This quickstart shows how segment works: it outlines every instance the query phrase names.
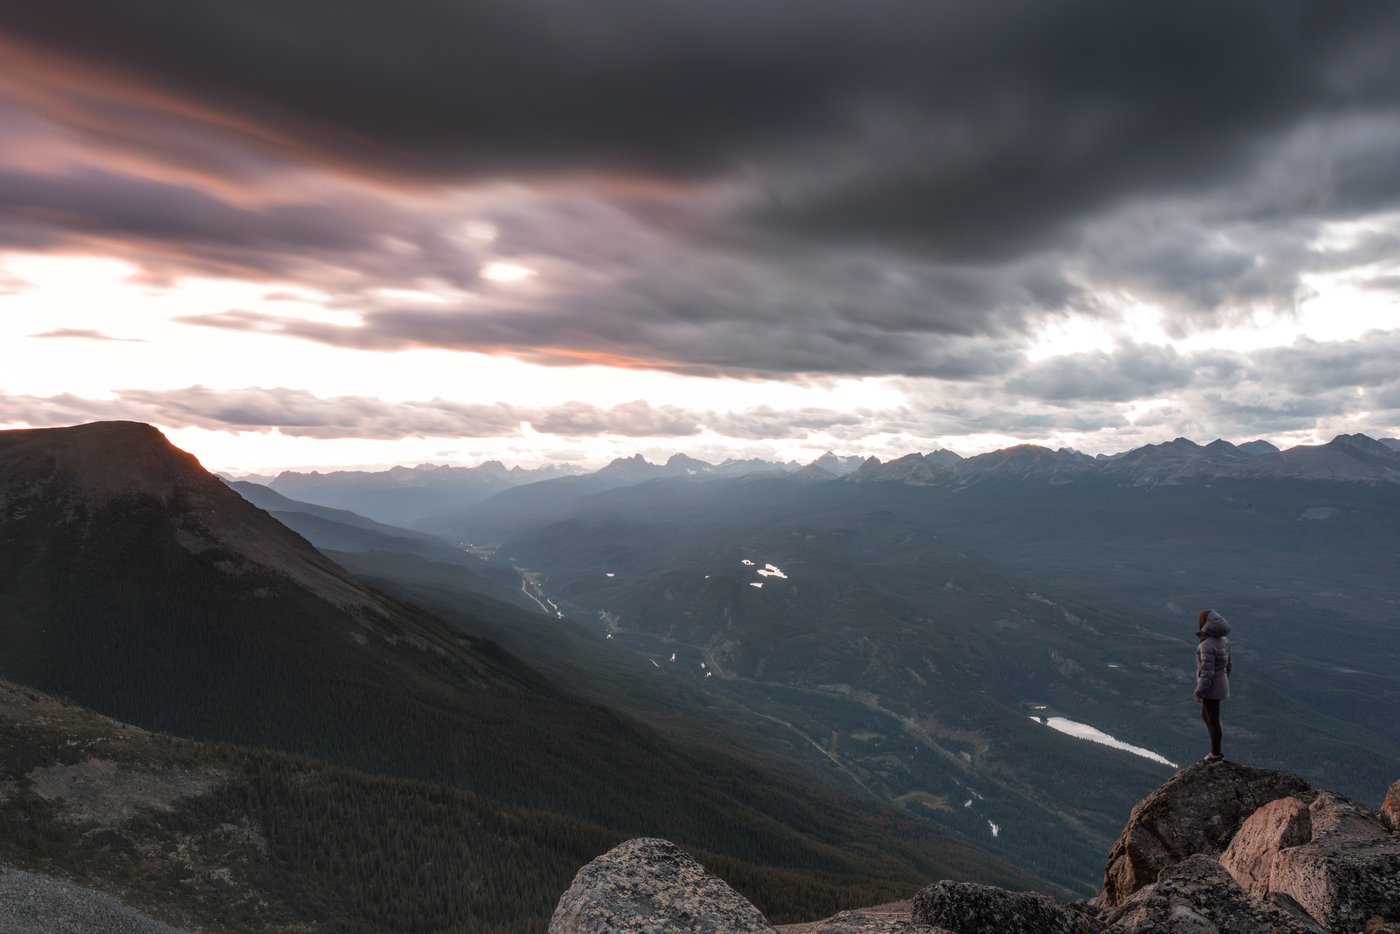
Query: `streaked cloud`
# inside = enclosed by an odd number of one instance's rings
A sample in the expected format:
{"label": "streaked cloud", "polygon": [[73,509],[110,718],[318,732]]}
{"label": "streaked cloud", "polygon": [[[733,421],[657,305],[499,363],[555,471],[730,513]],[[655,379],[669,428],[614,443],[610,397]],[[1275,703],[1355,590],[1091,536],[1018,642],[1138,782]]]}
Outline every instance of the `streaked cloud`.
{"label": "streaked cloud", "polygon": [[135,343],[141,343],[141,339],[114,337],[93,329],[58,328],[50,331],[30,335],[33,337],[51,339],[77,339],[103,341],[113,341]]}
{"label": "streaked cloud", "polygon": [[612,436],[642,438],[683,438],[696,436],[706,429],[742,438],[784,438],[854,421],[851,415],[813,410],[787,414],[759,408],[756,412],[692,412],[670,405],[656,406],[640,400],[605,408],[579,401],[546,407],[523,407],[502,403],[475,405],[441,400],[387,402],[381,399],[355,396],[321,398],[303,390],[255,388],[229,391],[193,386],[173,391],[121,390],[111,399],[84,398],[69,394],[47,397],[0,394],[0,422],[50,426],[98,420],[142,420],[176,429],[191,428],[224,431],[277,431],[283,435],[319,439],[362,438],[386,440],[411,437],[472,438],[520,436],[527,426],[530,432],[569,438]]}

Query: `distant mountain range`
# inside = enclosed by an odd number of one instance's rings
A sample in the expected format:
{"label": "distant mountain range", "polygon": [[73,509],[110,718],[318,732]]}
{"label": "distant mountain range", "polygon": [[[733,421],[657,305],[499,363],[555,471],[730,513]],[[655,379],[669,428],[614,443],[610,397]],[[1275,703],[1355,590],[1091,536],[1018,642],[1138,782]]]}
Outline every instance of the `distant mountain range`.
{"label": "distant mountain range", "polygon": [[1235,445],[1219,439],[1204,445],[1183,438],[1112,455],[1089,456],[1073,450],[1022,445],[965,458],[949,450],[910,454],[890,461],[827,452],[808,465],[751,459],[712,464],[678,452],[662,464],[650,463],[640,454],[618,459],[591,473],[570,465],[550,465],[534,469],[508,468],[496,460],[473,467],[441,466],[396,467],[383,471],[283,472],[273,477],[244,477],[295,500],[344,510],[399,527],[417,526],[449,534],[455,523],[441,518],[455,515],[506,490],[558,479],[587,480],[575,488],[591,492],[659,479],[719,480],[745,476],[786,476],[807,481],[848,477],[857,481],[893,481],[917,484],[963,482],[989,477],[1037,477],[1056,482],[1101,473],[1120,482],[1152,484],[1206,476],[1263,476],[1353,480],[1400,481],[1400,438],[1373,439],[1360,435],[1342,435],[1325,445],[1296,447],[1281,451],[1267,441],[1257,440]]}
{"label": "distant mountain range", "polygon": [[507,468],[498,461],[489,461],[474,467],[438,466],[394,467],[384,471],[282,472],[265,484],[277,492],[294,499],[352,511],[374,520],[402,523],[410,519],[461,508],[509,487],[577,473],[572,467],[551,465],[531,470],[518,467]]}
{"label": "distant mountain range", "polygon": [[989,478],[1037,479],[1054,483],[1099,476],[1120,483],[1143,485],[1178,483],[1188,479],[1217,478],[1278,478],[1400,482],[1400,439],[1375,440],[1361,434],[1340,435],[1324,445],[1294,447],[1283,451],[1265,441],[1252,441],[1238,446],[1219,439],[1203,446],[1183,437],[1112,456],[1091,457],[1069,449],[1054,450],[1032,445],[1022,445],[964,459],[948,451],[911,455],[886,463],[871,459],[852,475],[854,481],[893,481],[913,484],[966,483]]}

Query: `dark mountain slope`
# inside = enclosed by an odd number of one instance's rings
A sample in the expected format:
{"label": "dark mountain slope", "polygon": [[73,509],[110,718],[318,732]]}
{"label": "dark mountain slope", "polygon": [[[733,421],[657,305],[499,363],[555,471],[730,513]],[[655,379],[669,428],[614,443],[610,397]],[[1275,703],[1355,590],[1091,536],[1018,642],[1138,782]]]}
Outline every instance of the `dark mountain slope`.
{"label": "dark mountain slope", "polygon": [[[359,583],[270,516],[252,507],[147,426],[119,423],[0,434],[0,561],[6,585],[0,590],[0,628],[7,650],[0,659],[0,673],[129,721],[190,736],[282,748],[369,770],[458,783],[511,801],[623,818],[626,809],[607,806],[599,788],[582,794],[567,771],[586,768],[598,784],[621,777],[619,761],[657,758],[656,744],[606,711],[570,699],[493,643],[464,638],[421,610],[394,602]],[[538,771],[538,781],[522,785],[517,776]]]}
{"label": "dark mountain slope", "polygon": [[538,612],[539,606],[521,592],[518,574],[508,568],[488,563],[482,558],[429,534],[376,522],[352,512],[298,502],[258,484],[236,481],[228,484],[239,494],[305,538],[321,552],[380,553],[412,555],[440,564],[453,564],[456,581],[463,589]]}
{"label": "dark mountain slope", "polygon": [[[522,934],[543,931],[560,889],[567,886],[579,864],[621,840],[621,834],[556,814],[509,807],[461,789],[360,773],[279,752],[189,741],[137,729],[0,679],[0,862],[119,894],[127,901],[183,929],[226,933],[303,931],[307,934],[448,931],[482,934]],[[789,921],[908,893],[922,881],[918,873],[887,862],[893,879],[767,868],[720,854],[695,851],[771,915]],[[65,919],[50,917],[45,920],[56,930]]]}
{"label": "dark mountain slope", "polygon": [[1003,863],[919,827],[893,834],[887,811],[854,803],[825,784],[782,777],[770,761],[711,746],[677,744],[599,705],[568,695],[489,640],[473,637],[355,580],[294,533],[247,502],[146,425],[107,423],[74,428],[0,433],[0,670],[0,674],[148,728],[300,753],[369,772],[454,785],[514,806],[555,811],[627,834],[660,834],[748,862],[856,878],[891,879],[951,872],[1028,880]]}
{"label": "dark mountain slope", "polygon": [[424,518],[413,523],[415,528],[451,539],[482,542],[497,541],[506,530],[522,522],[531,523],[549,520],[570,507],[573,502],[596,493],[629,485],[635,481],[601,472],[584,476],[556,478],[518,486],[505,490],[464,509]]}
{"label": "dark mountain slope", "polygon": [[346,509],[332,508],[290,498],[265,485],[241,480],[225,480],[228,485],[251,503],[273,514],[282,512],[307,514],[339,525],[348,526],[396,538],[403,538],[440,546],[447,543],[437,537],[403,527],[382,523]]}

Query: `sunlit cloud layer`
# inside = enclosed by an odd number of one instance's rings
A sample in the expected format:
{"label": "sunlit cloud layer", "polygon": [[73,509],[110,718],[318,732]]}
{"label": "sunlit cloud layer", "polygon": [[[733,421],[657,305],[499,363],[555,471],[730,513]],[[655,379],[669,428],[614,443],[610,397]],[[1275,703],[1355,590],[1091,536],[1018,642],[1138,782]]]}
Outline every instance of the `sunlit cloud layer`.
{"label": "sunlit cloud layer", "polygon": [[[941,445],[966,450],[1022,440],[1107,452],[1175,436],[1315,440],[1343,430],[1400,435],[1400,389],[1393,374],[1400,327],[1400,11],[1390,2],[906,3],[899,0],[658,4],[634,0],[374,4],[323,0],[257,8],[224,0],[123,5],[59,0],[42,4],[0,3],[0,354],[0,419],[14,426],[121,417],[263,445],[257,458],[420,460],[442,438],[444,454],[599,459],[634,448],[801,457],[829,447],[884,456]],[[237,448],[219,443],[221,466],[238,466]]]}

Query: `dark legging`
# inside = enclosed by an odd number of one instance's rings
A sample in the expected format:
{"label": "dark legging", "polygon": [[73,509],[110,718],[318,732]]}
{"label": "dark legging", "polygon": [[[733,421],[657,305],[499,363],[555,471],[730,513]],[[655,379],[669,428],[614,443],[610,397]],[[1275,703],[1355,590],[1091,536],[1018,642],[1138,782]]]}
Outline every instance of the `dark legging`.
{"label": "dark legging", "polygon": [[1212,755],[1221,756],[1222,731],[1220,717],[1220,707],[1221,703],[1220,699],[1203,698],[1201,702],[1202,718],[1206,723],[1210,738]]}

